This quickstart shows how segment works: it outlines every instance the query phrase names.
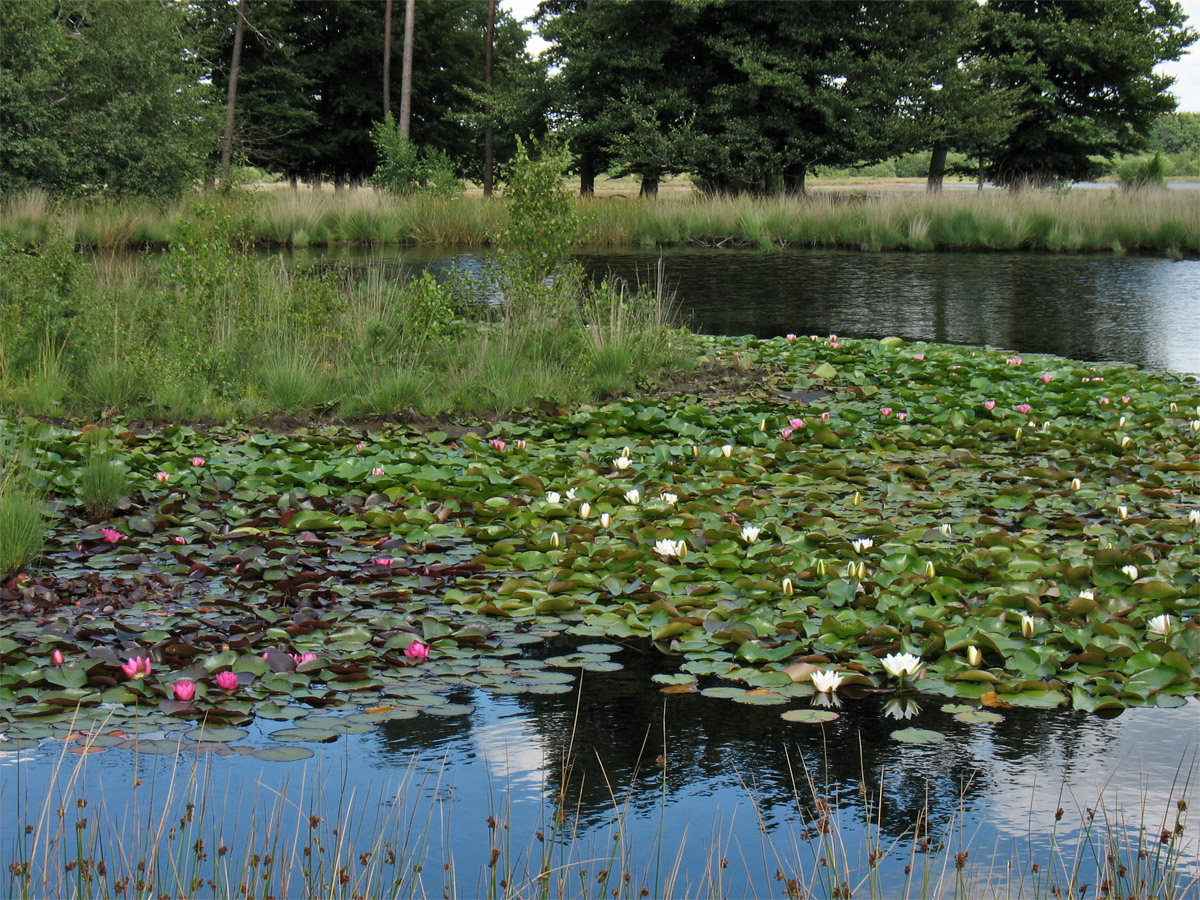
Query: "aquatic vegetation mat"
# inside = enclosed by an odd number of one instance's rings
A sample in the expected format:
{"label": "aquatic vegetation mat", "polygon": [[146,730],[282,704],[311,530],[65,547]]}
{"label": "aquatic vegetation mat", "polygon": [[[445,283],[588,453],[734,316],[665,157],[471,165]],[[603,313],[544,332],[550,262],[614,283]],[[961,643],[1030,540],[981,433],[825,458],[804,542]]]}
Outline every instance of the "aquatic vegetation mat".
{"label": "aquatic vegetation mat", "polygon": [[[1130,705],[1177,706],[1200,691],[1200,391],[1194,379],[981,348],[791,336],[768,341],[694,337],[697,353],[753,372],[755,386],[738,396],[658,395],[529,420],[499,422],[458,433],[316,427],[285,435],[232,426],[201,433],[181,425],[143,434],[117,427],[74,430],[29,421],[0,420],[51,507],[45,557],[0,586],[0,733],[19,746],[79,732],[104,736],[88,747],[132,746],[172,753],[179,745],[294,759],[310,746],[391,717],[466,714],[470,688],[501,693],[566,691],[579,671],[611,671],[619,644],[668,655],[679,665],[658,678],[664,691],[699,691],[715,699],[771,706],[801,728],[837,715],[838,694],[932,692],[964,703],[964,723],[988,723],[1008,704],[1113,712]],[[98,449],[128,472],[129,493],[101,520],[80,501],[79,478]],[[241,747],[241,726],[255,718],[283,720],[272,747]],[[567,655],[546,657],[545,637],[579,634],[585,642]],[[937,740],[926,733],[896,733],[896,740]]]}

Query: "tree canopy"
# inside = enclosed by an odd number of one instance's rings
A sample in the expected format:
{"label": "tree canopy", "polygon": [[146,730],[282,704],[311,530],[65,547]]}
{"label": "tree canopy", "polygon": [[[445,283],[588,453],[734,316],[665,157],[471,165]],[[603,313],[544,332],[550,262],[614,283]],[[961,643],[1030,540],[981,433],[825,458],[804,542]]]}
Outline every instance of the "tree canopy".
{"label": "tree canopy", "polygon": [[[457,177],[479,178],[483,164],[483,135],[490,129],[501,162],[516,152],[516,139],[555,130],[568,138],[585,191],[597,169],[639,174],[648,195],[667,174],[688,173],[709,193],[800,191],[813,168],[863,166],[919,149],[933,150],[932,187],[949,150],[967,155],[988,178],[1011,186],[1093,178],[1116,156],[1143,148],[1155,123],[1174,108],[1169,79],[1154,67],[1178,56],[1195,40],[1178,3],[1167,0],[809,0],[542,0],[537,19],[551,47],[543,61],[529,58],[524,27],[501,9],[495,21],[493,86],[485,82],[488,0],[417,0],[410,139],[423,150],[449,160]],[[0,33],[0,192],[39,186],[56,193],[177,194],[213,168],[234,40],[238,0],[0,0],[4,26]],[[380,163],[372,137],[383,120],[385,0],[246,0],[235,119],[235,147],[239,160],[296,179],[366,180]]]}

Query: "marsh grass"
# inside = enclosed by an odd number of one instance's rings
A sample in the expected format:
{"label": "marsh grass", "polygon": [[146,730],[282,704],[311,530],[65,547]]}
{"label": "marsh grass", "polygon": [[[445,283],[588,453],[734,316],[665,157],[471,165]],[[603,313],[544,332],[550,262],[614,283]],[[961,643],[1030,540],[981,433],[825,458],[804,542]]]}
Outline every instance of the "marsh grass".
{"label": "marsh grass", "polygon": [[[651,246],[691,244],[760,247],[818,247],[866,250],[1010,250],[1111,253],[1118,244],[1123,252],[1200,255],[1200,195],[1186,190],[1131,191],[1080,189],[1064,191],[947,191],[938,195],[882,189],[866,185],[834,191],[815,191],[804,197],[703,197],[694,193],[666,194],[656,201],[621,196],[578,199],[581,247]],[[248,239],[259,244],[298,247],[343,243],[396,243],[435,246],[479,247],[493,244],[509,222],[504,203],[477,197],[396,197],[366,188],[334,193],[280,190],[214,200],[225,212],[244,217]],[[156,246],[175,240],[187,218],[187,206],[164,207],[137,201],[52,203],[45,194],[31,192],[6,199],[0,209],[0,238],[21,246],[43,242],[59,226],[77,246],[110,248]]]}
{"label": "marsh grass", "polygon": [[77,485],[79,499],[90,516],[95,519],[107,518],[114,511],[129,488],[128,474],[124,465],[108,448],[96,447],[91,450],[80,470]]}

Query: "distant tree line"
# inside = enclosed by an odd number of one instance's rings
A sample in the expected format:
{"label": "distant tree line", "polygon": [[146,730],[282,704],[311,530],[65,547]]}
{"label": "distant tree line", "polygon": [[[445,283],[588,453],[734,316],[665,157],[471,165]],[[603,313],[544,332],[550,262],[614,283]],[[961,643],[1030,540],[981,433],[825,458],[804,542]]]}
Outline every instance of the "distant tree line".
{"label": "distant tree line", "polygon": [[[1195,40],[1178,3],[1167,0],[910,0],[542,0],[536,20],[551,49],[537,61],[525,53],[525,28],[487,0],[416,0],[414,13],[410,123],[402,136],[461,178],[483,180],[487,143],[501,162],[515,153],[516,140],[554,130],[567,139],[585,194],[601,171],[637,174],[647,195],[669,174],[689,173],[706,192],[801,192],[814,168],[862,166],[920,151],[930,153],[929,187],[939,187],[949,160],[991,181],[1013,186],[1095,178],[1117,155],[1140,151],[1174,106],[1169,78],[1153,72],[1157,63],[1177,58]],[[400,66],[390,66],[389,0],[0,0],[0,192],[38,187],[60,194],[109,192],[169,196],[216,174],[228,97],[237,96],[229,147],[235,160],[300,182],[361,183],[378,168],[386,95],[400,92]],[[235,92],[228,90],[237,32],[241,32]]]}

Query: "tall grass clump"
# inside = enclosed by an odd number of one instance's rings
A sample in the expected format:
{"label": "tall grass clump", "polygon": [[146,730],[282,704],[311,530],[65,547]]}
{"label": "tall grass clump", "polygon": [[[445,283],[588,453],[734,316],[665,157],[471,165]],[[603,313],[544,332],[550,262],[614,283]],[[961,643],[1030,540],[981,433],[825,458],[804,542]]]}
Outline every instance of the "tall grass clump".
{"label": "tall grass clump", "polygon": [[5,432],[3,420],[0,420],[0,582],[17,573],[40,555],[44,545],[45,527],[43,505],[30,480],[22,459],[20,448]]}
{"label": "tall grass clump", "polygon": [[94,447],[86,457],[78,474],[77,491],[80,501],[89,515],[94,519],[106,518],[114,511],[129,488],[128,473],[124,465],[109,448]]}

